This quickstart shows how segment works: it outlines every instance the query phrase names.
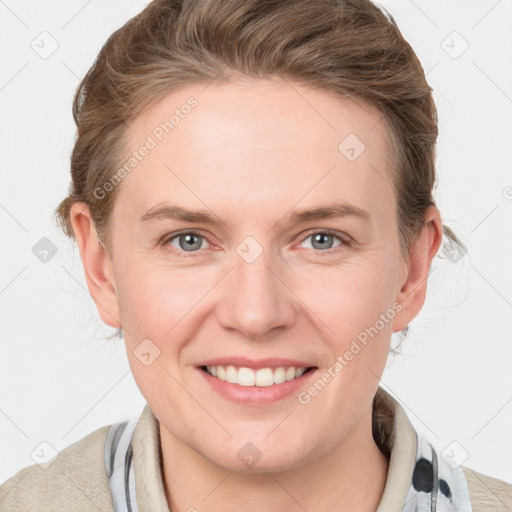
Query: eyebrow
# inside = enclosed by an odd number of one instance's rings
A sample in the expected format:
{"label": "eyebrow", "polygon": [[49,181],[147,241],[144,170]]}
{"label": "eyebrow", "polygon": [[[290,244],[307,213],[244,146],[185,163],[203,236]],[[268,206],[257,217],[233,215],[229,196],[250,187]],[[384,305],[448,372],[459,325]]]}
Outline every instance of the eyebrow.
{"label": "eyebrow", "polygon": [[[371,216],[369,212],[355,205],[341,202],[343,203],[330,203],[310,209],[296,210],[289,215],[285,215],[285,222],[294,225],[310,221],[325,220],[350,216],[355,217],[367,222],[371,221]],[[153,220],[175,220],[194,223],[200,223],[214,225],[223,223],[216,216],[211,214],[205,210],[200,210],[194,211],[175,205],[164,203],[166,204],[159,204],[147,211],[140,219],[141,223]]]}

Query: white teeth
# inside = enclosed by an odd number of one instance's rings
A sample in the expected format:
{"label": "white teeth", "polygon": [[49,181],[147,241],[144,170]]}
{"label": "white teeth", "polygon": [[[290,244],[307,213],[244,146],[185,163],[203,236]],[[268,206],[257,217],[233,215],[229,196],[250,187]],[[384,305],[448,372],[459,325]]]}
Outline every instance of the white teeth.
{"label": "white teeth", "polygon": [[256,386],[266,387],[274,384],[274,376],[273,372],[271,368],[264,368],[256,371],[255,382]]}
{"label": "white teeth", "polygon": [[293,367],[286,369],[285,377],[286,381],[289,381],[295,378],[296,374],[296,369]]}
{"label": "white teeth", "polygon": [[255,372],[248,368],[243,367],[239,369],[238,374],[238,384],[242,386],[254,386],[255,384]]}
{"label": "white teeth", "polygon": [[226,371],[226,381],[230,383],[238,383],[238,373],[234,366],[227,366]]}
{"label": "white teeth", "polygon": [[269,367],[255,370],[245,367],[238,368],[232,365],[224,366],[218,365],[206,366],[208,373],[220,380],[248,387],[252,386],[265,387],[289,381],[302,376],[307,368],[284,367],[280,367],[273,369]]}
{"label": "white teeth", "polygon": [[274,382],[275,384],[279,384],[285,382],[285,369],[282,367],[278,367],[274,372]]}
{"label": "white teeth", "polygon": [[226,373],[224,367],[220,366],[218,366],[216,367],[217,373],[217,378],[218,378],[223,381],[227,380],[226,379]]}

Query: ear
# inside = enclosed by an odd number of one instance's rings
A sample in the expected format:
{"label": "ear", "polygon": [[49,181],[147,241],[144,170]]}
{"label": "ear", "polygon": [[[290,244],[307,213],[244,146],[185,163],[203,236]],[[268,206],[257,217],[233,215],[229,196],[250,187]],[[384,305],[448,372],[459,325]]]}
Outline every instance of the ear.
{"label": "ear", "polygon": [[121,323],[112,263],[104,247],[100,242],[87,204],[82,202],[76,202],[70,208],[70,218],[79,249],[89,291],[95,303],[101,318],[107,325],[117,328],[121,327]]}
{"label": "ear", "polygon": [[425,214],[425,225],[414,241],[410,245],[406,272],[407,278],[396,298],[396,302],[402,304],[403,308],[395,317],[393,323],[393,333],[402,330],[416,317],[424,305],[427,287],[427,279],[431,263],[437,252],[442,242],[442,223],[439,210],[434,206],[429,206]]}

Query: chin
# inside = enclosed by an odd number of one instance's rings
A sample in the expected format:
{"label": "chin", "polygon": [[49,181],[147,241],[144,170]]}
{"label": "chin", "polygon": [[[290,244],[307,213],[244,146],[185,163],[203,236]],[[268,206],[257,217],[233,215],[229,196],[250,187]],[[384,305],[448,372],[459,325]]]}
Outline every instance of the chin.
{"label": "chin", "polygon": [[247,441],[234,441],[229,445],[218,446],[218,450],[213,451],[210,445],[206,451],[201,451],[203,455],[216,465],[232,472],[253,474],[257,473],[285,471],[302,465],[307,462],[303,449],[285,444],[279,446],[264,440]]}

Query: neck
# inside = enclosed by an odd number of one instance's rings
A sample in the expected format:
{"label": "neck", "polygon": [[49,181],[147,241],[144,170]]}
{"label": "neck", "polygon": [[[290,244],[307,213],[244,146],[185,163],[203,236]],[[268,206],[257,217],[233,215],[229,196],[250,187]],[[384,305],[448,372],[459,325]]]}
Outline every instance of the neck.
{"label": "neck", "polygon": [[256,473],[237,473],[218,466],[173,436],[160,423],[160,433],[162,446],[164,487],[171,512],[199,511],[206,512],[222,510],[226,512],[237,512],[242,508],[247,511],[258,511],[264,508],[266,512],[298,511],[357,510],[361,512],[374,512],[379,504],[386,482],[388,467],[388,460],[376,445],[372,435],[372,412],[370,407],[347,437],[336,446],[309,463],[284,471]]}

